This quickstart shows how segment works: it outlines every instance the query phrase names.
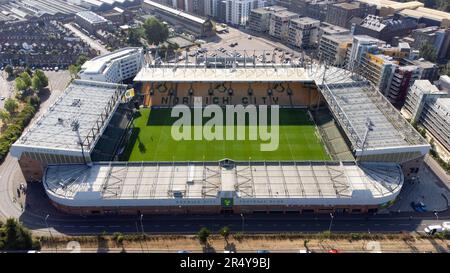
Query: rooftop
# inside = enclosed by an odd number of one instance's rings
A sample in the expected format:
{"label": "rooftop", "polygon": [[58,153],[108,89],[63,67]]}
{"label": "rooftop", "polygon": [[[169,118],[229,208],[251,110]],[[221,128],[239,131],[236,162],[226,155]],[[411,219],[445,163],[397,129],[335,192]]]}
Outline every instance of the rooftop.
{"label": "rooftop", "polygon": [[343,33],[344,34],[350,34],[350,30],[345,28],[327,23],[322,22],[320,28],[324,33],[331,34],[339,34]]}
{"label": "rooftop", "polygon": [[437,86],[433,84],[428,80],[415,80],[414,82],[414,86],[416,86],[420,88],[422,90],[426,92],[424,93],[441,93],[441,92],[437,87]]}
{"label": "rooftop", "polygon": [[448,113],[450,113],[450,97],[441,97],[436,99],[436,104],[437,104],[443,108],[447,110],[445,111]]}
{"label": "rooftop", "polygon": [[92,74],[99,74],[103,73],[106,69],[113,61],[121,58],[128,57],[132,54],[142,53],[142,48],[138,47],[126,47],[107,54],[102,55],[85,62],[82,66],[82,70],[81,73]]}
{"label": "rooftop", "polygon": [[97,24],[109,22],[105,18],[93,12],[89,11],[83,11],[76,14],[76,15],[82,18],[87,21],[91,24]]}
{"label": "rooftop", "polygon": [[286,10],[282,10],[284,11],[280,11],[273,14],[273,17],[286,18],[294,17],[298,17],[299,15],[299,14]]}
{"label": "rooftop", "polygon": [[302,24],[320,24],[320,21],[309,17],[301,17],[299,18],[291,19],[291,22],[294,22]]}
{"label": "rooftop", "polygon": [[237,162],[226,166],[219,162],[165,162],[155,163],[147,162],[137,163],[112,162],[110,163],[96,163],[91,167],[84,165],[52,165],[48,167],[44,179],[44,185],[51,199],[56,199],[58,203],[74,206],[139,205],[176,205],[191,200],[202,200],[202,204],[219,205],[221,196],[234,197],[234,204],[249,205],[269,198],[281,204],[323,204],[324,200],[328,204],[382,204],[385,198],[389,200],[399,192],[403,183],[402,171],[399,165],[386,163],[367,163],[358,166],[353,162]]}
{"label": "rooftop", "polygon": [[311,80],[302,69],[298,69],[287,66],[284,67],[280,66],[270,68],[266,67],[253,67],[253,64],[249,64],[246,69],[242,64],[234,70],[230,67],[226,68],[204,68],[202,65],[185,67],[183,63],[179,63],[178,67],[173,66],[153,68],[142,68],[133,80],[138,82],[151,81],[160,82],[158,81],[173,82],[191,82],[195,79],[196,81],[217,82],[231,81],[242,82],[265,81],[263,82],[284,81],[306,81]]}
{"label": "rooftop", "polygon": [[334,6],[339,7],[343,9],[350,10],[352,10],[360,8],[360,6],[361,6],[359,2],[355,2],[351,3],[343,2],[345,3],[337,3],[332,6]]}
{"label": "rooftop", "polygon": [[[401,115],[383,95],[378,91],[367,81],[355,76],[350,72],[341,68],[331,67],[324,72],[323,65],[313,70],[311,77],[315,78],[330,108],[345,131],[349,139],[352,143],[353,149],[360,153],[363,146],[365,154],[370,150],[375,153],[382,150],[394,152],[398,152],[404,150],[409,151],[416,150],[422,153],[428,152],[429,145]],[[372,128],[367,135],[366,141],[364,141],[368,127]]]}
{"label": "rooftop", "polygon": [[77,152],[81,150],[76,130],[74,130],[75,122],[79,124],[79,133],[86,151],[93,149],[93,144],[98,138],[99,133],[103,131],[108,122],[103,122],[115,108],[118,104],[118,100],[125,90],[126,86],[122,85],[79,80],[74,80],[49,108],[46,112],[33,123],[12,146],[11,154],[20,153],[26,148],[52,150],[69,150]]}
{"label": "rooftop", "polygon": [[172,14],[176,16],[182,17],[191,21],[201,24],[205,24],[207,21],[207,19],[196,16],[185,12],[181,10],[175,9],[171,7],[152,1],[148,0],[144,0],[143,2],[148,5],[154,8],[156,8]]}
{"label": "rooftop", "polygon": [[424,4],[418,1],[399,2],[395,1],[387,0],[379,0],[375,1],[371,0],[357,0],[357,1],[369,4],[373,4],[377,6],[378,9],[383,8],[390,8],[394,10],[402,10],[408,8],[413,9],[424,6]]}

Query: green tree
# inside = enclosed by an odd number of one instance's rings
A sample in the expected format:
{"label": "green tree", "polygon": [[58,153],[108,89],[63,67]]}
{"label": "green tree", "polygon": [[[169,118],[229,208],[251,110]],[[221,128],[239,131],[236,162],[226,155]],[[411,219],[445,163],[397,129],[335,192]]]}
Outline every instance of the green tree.
{"label": "green tree", "polygon": [[230,228],[227,226],[225,226],[221,228],[219,232],[224,239],[225,241],[229,241],[228,240],[230,233]]}
{"label": "green tree", "polygon": [[15,79],[15,86],[17,91],[22,91],[27,89],[28,88],[26,83],[25,82],[22,78],[19,77]]}
{"label": "green tree", "polygon": [[437,52],[433,45],[426,43],[420,49],[420,51],[419,56],[423,58],[428,61],[432,62],[436,62],[437,58]]}
{"label": "green tree", "polygon": [[22,72],[19,76],[24,82],[25,83],[27,87],[25,88],[27,88],[31,87],[32,83],[32,80],[30,76],[27,72]]}
{"label": "green tree", "polygon": [[440,68],[440,71],[441,75],[446,75],[450,76],[450,61],[448,62]]}
{"label": "green tree", "polygon": [[163,42],[168,38],[169,32],[168,27],[164,24],[152,16],[151,18],[149,18],[144,22],[143,27],[147,41],[151,44],[157,45]]}
{"label": "green tree", "polygon": [[141,46],[141,39],[144,35],[144,30],[140,27],[136,28],[133,28],[129,30],[127,37],[127,43],[133,46]]}
{"label": "green tree", "polygon": [[86,55],[82,54],[78,57],[78,58],[75,64],[76,65],[79,67],[80,67],[89,59]]}
{"label": "green tree", "polygon": [[79,71],[80,71],[80,67],[76,65],[70,65],[68,68],[70,75],[72,79],[76,78]]}
{"label": "green tree", "polygon": [[198,233],[197,235],[199,240],[202,244],[206,245],[209,237],[211,233],[209,229],[205,227],[202,227]]}
{"label": "green tree", "polygon": [[42,70],[36,70],[33,76],[32,81],[32,88],[35,90],[40,90],[48,86],[48,79],[47,77]]}
{"label": "green tree", "polygon": [[15,219],[9,218],[4,225],[0,228],[0,249],[5,250],[28,250],[36,248],[39,248],[38,244],[33,241],[32,237],[31,232]]}
{"label": "green tree", "polygon": [[9,112],[2,109],[0,111],[0,121],[1,119],[4,124],[6,123],[10,120],[11,116]]}
{"label": "green tree", "polygon": [[5,71],[8,75],[8,77],[12,77],[14,73],[14,70],[12,66],[11,65],[7,65],[5,68]]}
{"label": "green tree", "polygon": [[30,76],[34,75],[33,74],[32,70],[27,66],[25,69],[25,72]]}
{"label": "green tree", "polygon": [[17,109],[18,108],[18,104],[16,100],[11,98],[7,98],[4,104],[4,108],[11,114],[14,113]]}

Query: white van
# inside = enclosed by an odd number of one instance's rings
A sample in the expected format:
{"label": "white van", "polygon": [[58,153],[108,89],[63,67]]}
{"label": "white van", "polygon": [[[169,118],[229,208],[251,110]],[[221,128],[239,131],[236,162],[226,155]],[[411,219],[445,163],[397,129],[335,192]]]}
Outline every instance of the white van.
{"label": "white van", "polygon": [[431,225],[429,226],[424,229],[425,233],[427,233],[429,235],[434,235],[435,233],[442,232],[444,230],[442,226],[440,225]]}

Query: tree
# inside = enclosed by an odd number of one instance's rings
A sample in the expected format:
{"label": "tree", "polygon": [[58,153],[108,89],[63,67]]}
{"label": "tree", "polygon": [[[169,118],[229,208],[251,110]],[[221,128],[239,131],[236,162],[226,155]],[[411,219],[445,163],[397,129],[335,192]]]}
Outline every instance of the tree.
{"label": "tree", "polygon": [[27,85],[23,79],[19,77],[15,79],[15,86],[17,91],[22,91],[27,89]]}
{"label": "tree", "polygon": [[72,79],[76,78],[78,73],[80,69],[80,67],[76,65],[70,65],[68,68],[70,75]]}
{"label": "tree", "polygon": [[25,88],[29,88],[32,84],[32,80],[30,76],[27,72],[22,72],[19,76],[24,82],[25,83],[27,87]]}
{"label": "tree", "polygon": [[86,55],[82,54],[78,57],[78,58],[75,64],[76,65],[79,67],[80,67],[89,59]]}
{"label": "tree", "polygon": [[2,109],[0,111],[0,121],[1,119],[4,124],[6,123],[10,120],[11,116],[9,112]]}
{"label": "tree", "polygon": [[7,65],[5,68],[5,71],[8,75],[8,77],[12,77],[14,72],[14,70],[12,66],[11,65]]}
{"label": "tree", "polygon": [[436,62],[437,58],[437,52],[433,45],[426,43],[420,49],[420,51],[419,56],[423,58],[428,61],[432,62]]}
{"label": "tree", "polygon": [[31,232],[15,219],[13,218],[9,218],[4,225],[0,228],[0,249],[5,250],[21,250],[40,249],[37,243],[33,241],[32,237]]}
{"label": "tree", "polygon": [[450,76],[450,61],[448,62],[444,65],[441,67],[440,71],[441,75],[446,75]]}
{"label": "tree", "polygon": [[48,86],[48,79],[47,77],[42,70],[36,70],[33,76],[32,81],[32,88],[35,90],[40,90]]}
{"label": "tree", "polygon": [[198,235],[199,240],[202,244],[206,244],[209,236],[210,236],[211,233],[209,229],[205,227],[202,227],[198,233],[197,235]]}
{"label": "tree", "polygon": [[164,24],[155,18],[151,17],[146,20],[143,25],[144,30],[147,41],[151,44],[157,45],[163,42],[168,38],[169,32],[168,27]]}
{"label": "tree", "polygon": [[4,108],[11,114],[15,112],[17,110],[18,106],[18,105],[17,101],[11,98],[7,98],[4,104]]}
{"label": "tree", "polygon": [[223,236],[225,241],[228,241],[228,238],[230,234],[230,230],[228,226],[225,226],[221,228],[219,232],[221,235],[222,236]]}
{"label": "tree", "polygon": [[33,74],[32,70],[27,66],[25,69],[25,72],[30,76],[34,75]]}
{"label": "tree", "polygon": [[136,28],[133,28],[129,30],[127,38],[127,43],[133,46],[141,46],[141,39],[144,35],[144,30],[140,27]]}

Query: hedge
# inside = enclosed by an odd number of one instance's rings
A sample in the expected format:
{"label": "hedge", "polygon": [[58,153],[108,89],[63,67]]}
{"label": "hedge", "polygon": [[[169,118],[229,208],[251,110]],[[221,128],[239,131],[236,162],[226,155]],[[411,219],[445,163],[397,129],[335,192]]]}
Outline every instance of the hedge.
{"label": "hedge", "polygon": [[17,116],[13,118],[12,123],[6,129],[0,137],[0,162],[2,162],[6,157],[12,144],[20,137],[24,129],[30,122],[36,113],[39,108],[40,102],[39,97],[30,97],[26,105],[23,109]]}

